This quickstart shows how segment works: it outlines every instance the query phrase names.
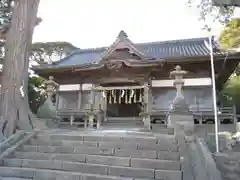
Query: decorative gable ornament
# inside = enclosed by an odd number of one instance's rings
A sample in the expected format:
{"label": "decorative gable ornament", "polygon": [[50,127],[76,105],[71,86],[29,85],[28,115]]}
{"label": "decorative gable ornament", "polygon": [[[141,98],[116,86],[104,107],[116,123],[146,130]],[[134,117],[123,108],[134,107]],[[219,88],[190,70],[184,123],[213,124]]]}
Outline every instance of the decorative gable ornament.
{"label": "decorative gable ornament", "polygon": [[99,59],[94,62],[99,63],[104,59],[105,59],[111,55],[115,50],[122,49],[129,49],[129,52],[133,53],[140,57],[141,59],[145,59],[146,57],[146,55],[138,50],[135,46],[128,38],[127,34],[122,30],[119,34],[118,33],[117,39],[109,48],[105,50],[99,58]]}
{"label": "decorative gable ornament", "polygon": [[111,63],[106,63],[106,67],[109,69],[113,70],[117,70],[121,68],[122,68],[122,62],[109,62]]}
{"label": "decorative gable ornament", "polygon": [[121,30],[118,36],[118,39],[124,39],[128,38],[128,35],[122,30]]}

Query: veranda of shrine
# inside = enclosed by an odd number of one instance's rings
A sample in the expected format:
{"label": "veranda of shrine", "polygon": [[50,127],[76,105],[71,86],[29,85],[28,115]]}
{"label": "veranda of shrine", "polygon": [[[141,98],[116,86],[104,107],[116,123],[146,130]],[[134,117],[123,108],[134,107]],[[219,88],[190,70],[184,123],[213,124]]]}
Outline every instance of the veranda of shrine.
{"label": "veranda of shrine", "polygon": [[[152,56],[139,49],[137,45],[130,40],[124,31],[121,31],[116,40],[110,47],[95,49],[81,50],[77,53],[85,53],[86,51],[91,55],[92,62],[83,62],[87,59],[82,55],[82,59],[78,59],[79,63],[73,63],[69,65],[67,62],[74,58],[76,52],[54,64],[34,67],[35,72],[41,76],[48,79],[50,76],[54,77],[54,81],[60,85],[56,95],[56,109],[59,117],[63,119],[67,118],[69,124],[84,124],[85,127],[93,127],[95,123],[98,129],[102,123],[107,123],[109,119],[119,117],[124,118],[141,119],[144,125],[148,128],[159,119],[163,120],[167,113],[170,107],[163,109],[161,104],[169,104],[173,99],[160,99],[154,104],[154,97],[161,93],[161,89],[169,90],[165,87],[173,86],[172,78],[170,74],[175,68],[178,65],[187,72],[184,77],[186,85],[188,83],[191,88],[208,86],[211,90],[211,69],[210,62],[209,49],[206,39],[202,45],[202,39],[188,40],[187,43],[183,41],[175,41],[159,43],[160,45],[164,44],[166,48],[172,44],[181,45],[180,50],[173,47],[169,53],[169,49],[162,49],[162,54],[171,53],[178,56],[158,57]],[[216,84],[219,91],[234,70],[239,61],[239,53],[231,53],[220,50],[214,42],[214,59]],[[189,113],[193,113],[196,121],[201,123],[208,118],[213,117],[213,107],[192,107]],[[70,92],[76,97],[68,100],[76,102],[74,107],[60,105],[61,93],[69,91],[63,86],[74,86],[75,90]],[[221,107],[221,111],[220,118],[224,119],[229,118],[236,122],[236,115],[234,107]],[[206,100],[212,103],[212,96],[209,96]],[[102,51],[98,57],[95,53],[100,50]],[[154,46],[155,43],[149,43],[149,47]],[[81,118],[84,121],[76,121]],[[48,83],[51,85],[52,78]],[[200,56],[197,51],[202,52]]]}

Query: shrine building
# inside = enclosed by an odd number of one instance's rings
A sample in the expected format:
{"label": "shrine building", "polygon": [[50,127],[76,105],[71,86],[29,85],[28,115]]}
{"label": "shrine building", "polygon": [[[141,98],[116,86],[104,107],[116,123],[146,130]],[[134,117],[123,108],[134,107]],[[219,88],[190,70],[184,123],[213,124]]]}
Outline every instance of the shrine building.
{"label": "shrine building", "polygon": [[[207,119],[213,117],[212,87],[209,41],[207,37],[166,41],[159,42],[137,43],[132,42],[125,32],[121,31],[115,41],[109,47],[105,47],[89,49],[79,49],[61,60],[53,63],[40,65],[33,68],[36,74],[47,79],[52,75],[55,81],[60,85],[58,91],[55,105],[59,116],[61,117],[63,123],[80,124],[85,116],[93,115],[90,124],[96,122],[100,119],[99,124],[111,122],[114,120],[125,119],[138,120],[145,116],[150,116],[152,124],[159,120],[164,121],[164,118],[170,107],[173,100],[176,95],[176,90],[173,85],[173,79],[169,74],[178,65],[187,73],[184,77],[184,83],[183,94],[189,106],[190,111],[195,115],[195,121],[201,123]],[[239,62],[240,54],[222,51],[214,40],[213,44],[215,73],[216,85],[218,90],[223,86],[235,69]],[[231,107],[225,115],[229,116],[233,116],[235,110]]]}

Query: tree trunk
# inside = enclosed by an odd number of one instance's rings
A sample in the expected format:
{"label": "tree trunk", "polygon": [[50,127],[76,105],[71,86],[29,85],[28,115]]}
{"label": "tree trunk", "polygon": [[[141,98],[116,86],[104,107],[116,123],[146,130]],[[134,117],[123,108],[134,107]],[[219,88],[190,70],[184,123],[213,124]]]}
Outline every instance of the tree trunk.
{"label": "tree trunk", "polygon": [[[39,0],[15,0],[12,17],[11,27],[7,35],[6,44],[5,46],[6,50],[3,66],[2,86],[1,95],[1,130],[5,138],[12,135],[18,129],[31,130],[33,127],[28,101],[27,90],[28,79],[29,57],[29,52],[31,48],[32,38],[33,32],[37,18],[37,13],[39,2]],[[23,87],[25,96],[22,96],[19,88]]]}

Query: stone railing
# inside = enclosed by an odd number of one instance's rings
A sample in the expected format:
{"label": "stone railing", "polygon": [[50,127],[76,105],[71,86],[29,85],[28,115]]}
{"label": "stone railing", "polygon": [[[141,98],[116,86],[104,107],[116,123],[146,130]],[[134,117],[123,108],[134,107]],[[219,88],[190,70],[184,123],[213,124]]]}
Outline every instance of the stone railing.
{"label": "stone railing", "polygon": [[207,146],[204,141],[194,136],[194,135],[190,136],[186,136],[185,132],[179,129],[175,128],[176,138],[178,142],[179,146],[179,151],[181,158],[181,163],[183,175],[183,179],[194,180],[223,180],[220,171],[218,170],[212,154],[209,150]]}
{"label": "stone railing", "polygon": [[[208,119],[214,119],[214,112],[213,108],[190,108],[191,112],[194,114],[194,118],[199,120],[200,124]],[[235,107],[221,107],[219,108],[218,109],[218,113],[219,111],[218,117],[220,121],[221,122],[225,120],[231,120],[232,123],[236,124],[237,122],[237,118],[236,114]]]}
{"label": "stone railing", "polygon": [[[64,122],[60,121],[59,120],[60,124],[79,125],[84,125],[85,128],[88,127],[89,119],[89,117],[92,113],[94,116],[94,120],[96,121],[93,121],[93,126],[95,126],[99,127],[103,118],[103,111],[100,109],[83,109],[73,108],[71,108],[66,109],[57,109],[57,116],[61,118],[66,117],[70,117],[70,121],[68,122],[62,123]],[[82,121],[80,122],[78,121],[77,123],[75,120],[76,117],[82,119]]]}
{"label": "stone railing", "polygon": [[7,149],[13,145],[17,142],[24,137],[25,133],[24,131],[19,131],[17,132],[7,139],[1,142],[0,145],[0,153],[2,153]]}
{"label": "stone railing", "polygon": [[0,143],[0,164],[2,163],[2,159],[3,159],[11,154],[18,148],[23,144],[33,137],[38,132],[36,131],[28,132],[22,131],[18,131],[18,132],[12,135],[12,136]]}
{"label": "stone railing", "polygon": [[222,180],[222,177],[220,172],[217,167],[211,152],[209,150],[206,144],[203,139],[196,138],[195,144],[192,144],[192,149],[194,153],[192,153],[192,156],[191,156],[194,163],[194,170],[195,180]]}
{"label": "stone railing", "polygon": [[240,178],[240,152],[230,152],[226,153],[218,153],[214,154],[214,155],[218,169],[220,170],[222,175],[224,179],[229,180],[239,180]]}

